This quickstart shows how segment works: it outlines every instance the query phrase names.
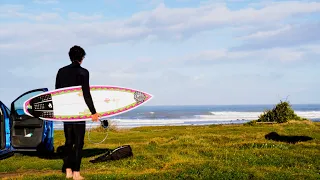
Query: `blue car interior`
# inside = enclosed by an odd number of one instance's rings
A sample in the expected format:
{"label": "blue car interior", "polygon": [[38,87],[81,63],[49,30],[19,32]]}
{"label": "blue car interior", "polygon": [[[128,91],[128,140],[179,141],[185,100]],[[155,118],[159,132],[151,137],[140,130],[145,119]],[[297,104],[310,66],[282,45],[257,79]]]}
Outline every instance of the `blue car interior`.
{"label": "blue car interior", "polygon": [[34,96],[42,93],[48,91],[47,87],[30,91],[23,94],[17,98],[11,103],[10,110],[1,102],[1,109],[0,113],[1,117],[1,131],[0,135],[1,141],[1,145],[0,156],[4,156],[6,154],[10,152],[14,152],[21,151],[19,152],[30,151],[36,151],[42,154],[50,153],[54,153],[53,136],[53,122],[44,120],[26,115],[23,110],[23,103],[28,99]]}
{"label": "blue car interior", "polygon": [[1,138],[0,145],[1,149],[0,150],[0,159],[7,158],[5,157],[9,157],[14,154],[13,153],[10,138],[10,121],[9,114],[10,116],[10,111],[0,100],[0,126],[1,124],[0,131],[1,129],[0,136],[0,140]]}

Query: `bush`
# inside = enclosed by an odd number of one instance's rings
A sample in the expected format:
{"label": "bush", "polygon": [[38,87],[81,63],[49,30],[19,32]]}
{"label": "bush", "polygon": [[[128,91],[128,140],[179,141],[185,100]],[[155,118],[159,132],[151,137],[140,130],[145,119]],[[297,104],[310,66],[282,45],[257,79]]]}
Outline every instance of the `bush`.
{"label": "bush", "polygon": [[281,100],[279,104],[278,104],[271,110],[264,111],[259,117],[258,122],[273,122],[282,123],[287,122],[290,120],[302,120],[302,118],[296,115],[288,102],[282,102]]}
{"label": "bush", "polygon": [[254,120],[250,121],[246,123],[243,124],[246,126],[252,126],[257,124],[257,120]]}

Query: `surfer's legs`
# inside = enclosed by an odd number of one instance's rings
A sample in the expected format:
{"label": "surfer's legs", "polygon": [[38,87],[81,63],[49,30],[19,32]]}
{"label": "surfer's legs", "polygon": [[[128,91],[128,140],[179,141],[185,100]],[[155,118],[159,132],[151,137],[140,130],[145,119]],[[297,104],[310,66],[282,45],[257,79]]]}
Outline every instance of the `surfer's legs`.
{"label": "surfer's legs", "polygon": [[64,168],[66,168],[66,172],[70,171],[71,168],[73,172],[73,178],[76,179],[83,179],[83,178],[80,174],[80,168],[82,156],[82,151],[84,143],[85,131],[86,126],[85,122],[81,121],[83,122],[65,123],[64,124],[64,130],[66,142],[65,143],[65,149]]}
{"label": "surfer's legs", "polygon": [[74,179],[82,179],[82,177],[80,175],[80,168],[82,156],[82,151],[84,143],[85,131],[86,126],[85,122],[80,122],[74,125],[75,141],[75,148],[74,146],[75,152],[75,156],[73,170],[74,174],[73,175]]}
{"label": "surfer's legs", "polygon": [[68,176],[70,176],[70,171],[73,167],[73,165],[74,153],[72,152],[73,146],[74,142],[75,144],[74,137],[74,131],[73,124],[68,123],[64,123],[64,128],[65,140],[65,149],[64,164],[64,168],[66,168],[67,177]]}
{"label": "surfer's legs", "polygon": [[85,122],[83,122],[75,124],[75,128],[74,129],[76,137],[75,138],[75,165],[73,170],[75,171],[79,171],[80,170],[80,166],[82,157],[82,151],[84,143],[85,130],[85,126],[86,126]]}

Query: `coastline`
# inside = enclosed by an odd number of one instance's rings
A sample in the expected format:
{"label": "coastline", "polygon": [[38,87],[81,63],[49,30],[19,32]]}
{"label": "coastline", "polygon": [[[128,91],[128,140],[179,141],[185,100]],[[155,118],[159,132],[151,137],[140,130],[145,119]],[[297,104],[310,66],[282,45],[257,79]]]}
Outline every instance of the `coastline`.
{"label": "coastline", "polygon": [[[143,127],[160,127],[165,126],[163,127],[178,126],[199,126],[218,125],[241,125],[249,122],[253,120],[242,120],[226,121],[220,122],[222,121],[214,121],[210,122],[207,121],[203,122],[201,121],[189,123],[171,123],[170,121],[163,123],[157,123],[143,124],[139,124],[139,123],[135,125],[134,124],[123,126],[120,125],[120,126],[112,120],[108,123],[112,126],[114,126],[118,128],[119,129],[129,129]],[[99,123],[91,122],[93,121],[89,121],[87,122],[86,123],[86,129],[96,128],[101,126],[100,121]],[[54,122],[54,130],[63,130],[63,124],[59,122]],[[315,119],[313,120],[309,120],[312,122],[320,122],[320,119]],[[182,122],[188,122],[188,120],[182,120],[184,119],[178,121]],[[131,120],[134,121],[136,120]]]}

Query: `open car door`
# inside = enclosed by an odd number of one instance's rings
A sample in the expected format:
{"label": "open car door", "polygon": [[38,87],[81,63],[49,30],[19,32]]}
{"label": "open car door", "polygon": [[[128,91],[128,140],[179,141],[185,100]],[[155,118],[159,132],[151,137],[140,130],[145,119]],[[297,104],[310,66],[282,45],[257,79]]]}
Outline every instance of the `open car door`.
{"label": "open car door", "polygon": [[0,159],[3,159],[13,155],[12,148],[11,150],[10,135],[10,123],[9,114],[10,112],[8,108],[0,101],[0,140]]}
{"label": "open car door", "polygon": [[34,96],[43,93],[49,90],[46,88],[40,88],[42,89],[37,89],[29,91],[23,94],[14,100],[11,104],[11,112],[10,116],[12,121],[11,136],[12,137],[11,144],[15,151],[35,151],[48,152],[50,153],[54,151],[53,142],[53,122],[44,120],[26,115],[23,110],[23,105],[26,100]]}

